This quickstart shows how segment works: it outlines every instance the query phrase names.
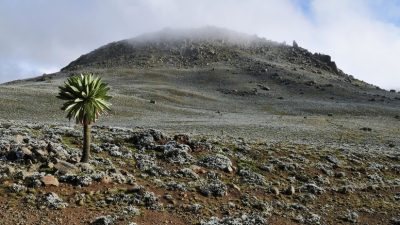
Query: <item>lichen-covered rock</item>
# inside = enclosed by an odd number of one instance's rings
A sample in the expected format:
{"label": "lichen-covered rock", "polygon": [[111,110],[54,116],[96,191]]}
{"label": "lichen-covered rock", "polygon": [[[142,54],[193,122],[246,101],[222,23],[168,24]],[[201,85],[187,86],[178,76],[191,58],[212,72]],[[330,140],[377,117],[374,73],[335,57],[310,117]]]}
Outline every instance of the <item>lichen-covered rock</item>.
{"label": "lichen-covered rock", "polygon": [[358,213],[354,212],[350,212],[350,211],[348,212],[341,218],[345,221],[352,223],[357,223],[359,218],[359,217]]}
{"label": "lichen-covered rock", "polygon": [[323,194],[325,191],[325,189],[316,185],[317,184],[311,183],[307,183],[300,187],[300,191],[305,193],[318,194]]}
{"label": "lichen-covered rock", "polygon": [[190,178],[196,180],[200,178],[198,174],[193,171],[192,169],[188,168],[185,168],[181,169],[175,172],[174,175],[176,177],[182,178],[183,177]]}
{"label": "lichen-covered rock", "polygon": [[114,223],[116,219],[116,218],[113,217],[109,215],[107,216],[102,216],[95,218],[93,222],[91,222],[91,225],[110,225],[114,224]]}
{"label": "lichen-covered rock", "polygon": [[41,198],[38,204],[39,204],[39,207],[45,206],[52,209],[60,209],[64,208],[68,206],[69,205],[62,200],[56,193],[50,192]]}
{"label": "lichen-covered rock", "polygon": [[227,187],[223,182],[218,179],[209,179],[209,180],[202,182],[199,187],[199,191],[202,195],[206,196],[210,196],[221,197],[226,195],[227,193]]}
{"label": "lichen-covered rock", "polygon": [[215,154],[217,155],[209,155],[203,158],[198,161],[198,164],[207,168],[215,169],[219,169],[227,172],[231,172],[233,171],[232,164],[231,160],[227,157],[223,155],[219,154]]}
{"label": "lichen-covered rock", "polygon": [[194,161],[194,158],[189,154],[190,148],[188,145],[182,144],[178,144],[175,142],[168,142],[164,147],[163,157],[167,162],[172,163],[183,165],[184,164],[189,164]]}
{"label": "lichen-covered rock", "polygon": [[77,186],[88,186],[92,184],[93,180],[91,176],[89,175],[62,175],[64,176],[60,176],[59,180],[62,182],[68,183]]}
{"label": "lichen-covered rock", "polygon": [[18,193],[25,192],[27,191],[27,187],[23,185],[17,184],[13,183],[15,184],[12,184],[9,188],[10,191],[14,193]]}
{"label": "lichen-covered rock", "polygon": [[158,144],[162,144],[166,143],[169,138],[159,130],[149,129],[151,130],[141,131],[143,132],[138,132],[132,135],[131,139],[130,137],[131,142],[139,148],[151,148]]}
{"label": "lichen-covered rock", "polygon": [[144,172],[148,173],[149,175],[156,176],[169,176],[170,174],[168,171],[158,166],[156,162],[156,158],[154,156],[145,154],[135,154],[136,164],[137,168]]}
{"label": "lichen-covered rock", "polygon": [[200,225],[267,225],[268,223],[267,218],[266,220],[263,216],[256,214],[243,214],[243,215],[235,217],[228,216],[221,219],[216,217],[213,217],[206,221],[204,221],[204,220],[200,222]]}
{"label": "lichen-covered rock", "polygon": [[238,174],[244,182],[253,185],[262,185],[262,186],[266,184],[264,176],[260,174],[254,172],[248,169],[243,169],[239,170]]}
{"label": "lichen-covered rock", "polygon": [[179,183],[174,181],[170,181],[172,182],[169,182],[165,185],[167,190],[171,190],[176,191],[176,190],[186,192],[188,190],[186,185],[183,183]]}

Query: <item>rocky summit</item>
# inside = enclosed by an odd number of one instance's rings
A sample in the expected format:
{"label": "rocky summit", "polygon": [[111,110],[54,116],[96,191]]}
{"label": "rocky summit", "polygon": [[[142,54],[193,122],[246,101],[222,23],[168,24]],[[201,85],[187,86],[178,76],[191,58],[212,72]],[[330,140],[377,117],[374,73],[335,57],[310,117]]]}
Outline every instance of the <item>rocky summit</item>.
{"label": "rocky summit", "polygon": [[[215,27],[206,27],[192,30],[166,30],[108,44],[78,58],[58,72],[24,80],[19,80],[0,85],[0,224],[43,224],[152,225],[165,224],[224,225],[301,224],[400,224],[400,93],[381,89],[345,73],[328,54],[310,52],[295,41],[290,45]],[[83,144],[82,127],[68,121],[60,109],[62,102],[55,97],[67,78],[83,72],[92,72],[101,77],[111,88],[112,111],[92,126],[91,157],[87,163],[80,162]]]}

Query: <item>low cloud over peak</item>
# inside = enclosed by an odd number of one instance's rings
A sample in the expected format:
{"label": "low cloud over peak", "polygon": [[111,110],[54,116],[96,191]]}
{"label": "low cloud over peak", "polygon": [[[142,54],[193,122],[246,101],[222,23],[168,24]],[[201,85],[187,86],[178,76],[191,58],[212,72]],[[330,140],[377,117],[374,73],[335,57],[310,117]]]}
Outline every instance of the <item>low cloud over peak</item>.
{"label": "low cloud over peak", "polygon": [[157,31],[166,27],[177,28],[194,28],[208,25],[222,27],[280,42],[296,40],[300,45],[313,51],[329,54],[346,73],[352,74],[358,78],[385,88],[400,88],[400,65],[395,57],[400,51],[400,16],[392,10],[400,7],[397,0],[356,0],[352,1],[342,0],[253,0],[244,1],[212,0],[197,1],[193,0],[122,0],[99,2],[94,0],[82,1],[75,0],[61,1],[40,0],[38,1],[0,1],[0,82],[41,74],[42,72],[56,71],[78,57],[106,43],[136,36],[144,33]]}

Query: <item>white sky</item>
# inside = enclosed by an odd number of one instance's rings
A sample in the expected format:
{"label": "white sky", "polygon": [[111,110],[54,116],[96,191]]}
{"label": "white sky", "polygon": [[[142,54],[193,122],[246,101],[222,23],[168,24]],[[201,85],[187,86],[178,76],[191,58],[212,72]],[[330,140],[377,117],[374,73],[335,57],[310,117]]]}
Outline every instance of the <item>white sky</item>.
{"label": "white sky", "polygon": [[0,82],[34,76],[57,71],[81,55],[109,42],[130,38],[143,33],[157,31],[166,27],[175,28],[188,28],[212,25],[252,34],[279,42],[296,40],[299,45],[312,51],[330,54],[339,67],[345,72],[365,81],[387,89],[395,88],[400,90],[400,63],[398,59],[400,52],[400,0],[394,0],[102,0],[58,0],[18,0],[0,0]]}

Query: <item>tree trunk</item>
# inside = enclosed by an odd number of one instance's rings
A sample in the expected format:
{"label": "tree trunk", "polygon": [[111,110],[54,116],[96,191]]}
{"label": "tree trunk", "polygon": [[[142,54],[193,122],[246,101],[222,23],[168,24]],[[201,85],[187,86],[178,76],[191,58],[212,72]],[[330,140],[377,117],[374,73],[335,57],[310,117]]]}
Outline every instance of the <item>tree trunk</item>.
{"label": "tree trunk", "polygon": [[83,152],[81,160],[81,162],[87,163],[89,160],[90,155],[90,151],[91,133],[91,129],[90,124],[89,124],[85,122],[83,125],[84,127],[84,131],[83,148]]}

